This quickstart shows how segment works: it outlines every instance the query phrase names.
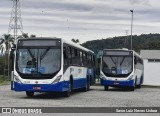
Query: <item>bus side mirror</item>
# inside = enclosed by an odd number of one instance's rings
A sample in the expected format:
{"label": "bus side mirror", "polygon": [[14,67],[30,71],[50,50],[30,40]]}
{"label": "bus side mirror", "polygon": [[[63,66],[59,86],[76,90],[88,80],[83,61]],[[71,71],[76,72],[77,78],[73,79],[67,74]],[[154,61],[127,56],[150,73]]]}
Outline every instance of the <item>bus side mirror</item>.
{"label": "bus side mirror", "polygon": [[13,59],[14,57],[14,52],[16,48],[14,47],[12,47],[10,53],[10,59]]}
{"label": "bus side mirror", "polygon": [[16,48],[14,47],[12,47],[11,50],[10,54],[11,66],[11,71],[15,70],[14,69],[14,52]]}

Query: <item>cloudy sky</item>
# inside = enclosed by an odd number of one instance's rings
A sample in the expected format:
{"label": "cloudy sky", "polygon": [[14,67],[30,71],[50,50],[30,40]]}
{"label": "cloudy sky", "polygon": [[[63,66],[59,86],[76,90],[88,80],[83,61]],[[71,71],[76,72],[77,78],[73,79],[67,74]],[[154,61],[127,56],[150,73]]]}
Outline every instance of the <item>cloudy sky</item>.
{"label": "cloudy sky", "polygon": [[[160,32],[160,0],[21,0],[21,8],[23,24],[23,32],[31,34],[35,34],[38,36],[43,36],[56,37],[70,39],[74,38],[76,39],[80,39],[81,44],[86,41],[98,39],[111,37],[118,36],[122,36],[126,35],[126,30],[128,30],[128,34],[130,34],[131,14],[130,9],[134,9],[134,19],[133,34],[137,34],[158,33]],[[1,0],[0,7],[0,36],[8,32],[8,28],[10,16],[12,5],[12,1],[8,0]]]}

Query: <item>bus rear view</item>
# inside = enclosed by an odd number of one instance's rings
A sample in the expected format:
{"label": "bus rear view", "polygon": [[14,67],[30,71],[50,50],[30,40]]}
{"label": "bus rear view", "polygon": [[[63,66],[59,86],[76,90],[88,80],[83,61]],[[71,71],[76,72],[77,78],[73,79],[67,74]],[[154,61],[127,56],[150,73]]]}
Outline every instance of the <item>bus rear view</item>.
{"label": "bus rear view", "polygon": [[100,77],[101,79],[101,85],[103,85],[105,90],[109,90],[108,89],[109,86],[114,87],[127,87],[131,90],[134,90],[135,87],[140,85],[142,84],[143,74],[143,65],[142,68],[138,68],[137,63],[138,65],[142,65],[143,64],[138,64],[137,60],[141,58],[136,58],[135,53],[134,51],[128,50],[104,50],[103,53],[101,61],[101,73]]}

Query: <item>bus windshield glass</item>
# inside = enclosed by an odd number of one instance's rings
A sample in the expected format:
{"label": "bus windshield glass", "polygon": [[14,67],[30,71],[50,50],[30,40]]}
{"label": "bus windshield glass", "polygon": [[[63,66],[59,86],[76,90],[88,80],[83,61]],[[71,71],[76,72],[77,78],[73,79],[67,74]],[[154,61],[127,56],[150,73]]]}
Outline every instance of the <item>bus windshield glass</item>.
{"label": "bus windshield glass", "polygon": [[133,69],[132,70],[133,64],[133,53],[130,51],[104,51],[102,65],[102,70],[105,75],[111,77],[125,77],[129,75],[132,71]]}
{"label": "bus windshield glass", "polygon": [[28,47],[26,48],[21,48],[17,49],[16,60],[17,71],[22,74],[45,74],[51,74],[55,73],[60,70],[61,62],[61,55],[60,48],[53,48],[49,47],[37,48]]}

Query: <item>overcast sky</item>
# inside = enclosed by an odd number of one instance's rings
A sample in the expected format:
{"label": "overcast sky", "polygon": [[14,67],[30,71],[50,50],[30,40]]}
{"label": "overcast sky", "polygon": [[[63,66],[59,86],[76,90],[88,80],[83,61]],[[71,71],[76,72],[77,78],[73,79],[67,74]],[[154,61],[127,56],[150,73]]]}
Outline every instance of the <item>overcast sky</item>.
{"label": "overcast sky", "polygon": [[[74,38],[79,39],[81,43],[86,41],[98,39],[111,37],[118,36],[122,36],[126,35],[126,30],[128,30],[128,34],[130,34],[131,16],[130,8],[134,10],[134,19],[133,34],[137,34],[158,33],[160,32],[160,0],[21,0],[21,6],[23,29],[24,33],[34,34],[38,36],[56,37],[70,39]],[[8,28],[10,16],[12,5],[12,1],[8,0],[1,0],[0,7],[0,36],[8,32]]]}

